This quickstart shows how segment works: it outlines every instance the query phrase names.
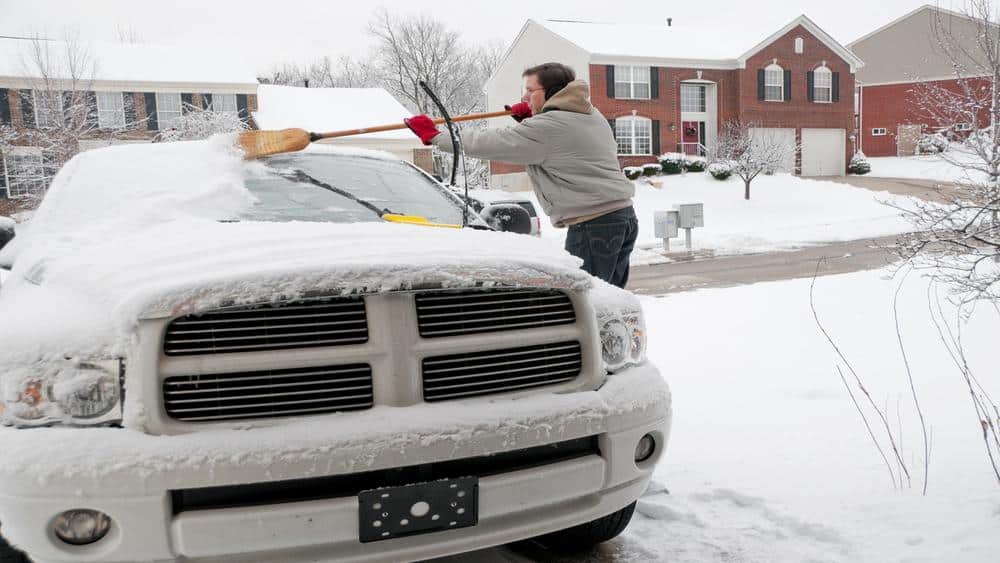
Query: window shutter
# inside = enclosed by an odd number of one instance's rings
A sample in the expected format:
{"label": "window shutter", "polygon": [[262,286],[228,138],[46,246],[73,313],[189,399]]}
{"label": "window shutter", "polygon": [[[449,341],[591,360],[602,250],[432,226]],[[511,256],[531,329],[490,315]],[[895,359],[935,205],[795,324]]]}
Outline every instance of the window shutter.
{"label": "window shutter", "polygon": [[807,100],[811,102],[814,101],[814,71],[807,71]]}
{"label": "window shutter", "polygon": [[211,107],[212,103],[212,94],[208,93],[204,93],[201,95],[203,108],[207,110]]}
{"label": "window shutter", "polygon": [[609,119],[607,120],[612,132],[612,136],[616,139],[616,130],[615,119]]}
{"label": "window shutter", "polygon": [[757,74],[757,90],[758,100],[765,100],[765,69],[758,69]]}
{"label": "window shutter", "polygon": [[839,94],[839,72],[832,72],[832,93],[831,97],[833,102],[838,102],[840,97]]}
{"label": "window shutter", "polygon": [[653,155],[658,155],[661,153],[660,136],[660,120],[652,120],[651,127],[652,143],[651,143]]}
{"label": "window shutter", "polygon": [[181,93],[181,103],[182,115],[185,115],[189,113],[193,105],[193,93]]}
{"label": "window shutter", "polygon": [[245,94],[237,94],[237,106],[238,114],[239,118],[242,122],[247,123],[249,119],[248,102],[248,96]]}
{"label": "window shutter", "polygon": [[123,100],[123,106],[126,128],[137,121],[135,102],[135,97],[133,92],[122,92]]}
{"label": "window shutter", "polygon": [[615,98],[615,78],[614,65],[606,65],[607,96],[608,98],[613,99]]}
{"label": "window shutter", "polygon": [[650,93],[651,99],[659,99],[659,68],[654,66],[650,68]]}
{"label": "window shutter", "polygon": [[[10,107],[8,95],[8,89],[4,88],[0,88],[0,124],[10,124],[11,122]],[[0,178],[2,178],[2,165],[0,165]]]}
{"label": "window shutter", "polygon": [[61,91],[63,124],[67,126],[76,126],[73,122],[79,117],[78,108],[73,106],[82,101],[79,97],[83,92]]}
{"label": "window shutter", "polygon": [[784,70],[784,100],[788,101],[792,99],[791,92],[791,70]]}
{"label": "window shutter", "polygon": [[34,111],[34,103],[32,90],[26,89],[24,90],[20,90],[21,102],[21,110],[22,122],[25,128],[35,128],[36,126]]}
{"label": "window shutter", "polygon": [[[0,152],[0,197],[8,197],[6,186],[6,173],[4,156],[2,152]],[[4,91],[4,96],[6,93]]]}
{"label": "window shutter", "polygon": [[88,91],[84,93],[84,97],[86,110],[84,121],[87,127],[98,127],[98,110],[96,93],[92,91]]}
{"label": "window shutter", "polygon": [[152,131],[158,130],[158,126],[156,114],[156,95],[152,92],[146,92],[144,95],[144,100],[145,110],[147,118],[146,125],[147,130]]}

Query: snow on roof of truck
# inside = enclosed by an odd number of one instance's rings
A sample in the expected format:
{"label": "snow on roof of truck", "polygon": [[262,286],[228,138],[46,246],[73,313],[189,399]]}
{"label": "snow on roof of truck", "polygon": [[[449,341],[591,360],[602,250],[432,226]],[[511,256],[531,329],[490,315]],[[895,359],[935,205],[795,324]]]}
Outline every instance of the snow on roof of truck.
{"label": "snow on roof of truck", "polygon": [[[412,113],[383,88],[308,88],[274,85],[259,85],[258,90],[258,109],[253,115],[260,129],[302,128],[317,132],[322,132],[361,128],[402,122],[404,118],[411,117]],[[361,135],[353,138],[368,139],[397,139],[417,141],[413,134],[406,129]]]}

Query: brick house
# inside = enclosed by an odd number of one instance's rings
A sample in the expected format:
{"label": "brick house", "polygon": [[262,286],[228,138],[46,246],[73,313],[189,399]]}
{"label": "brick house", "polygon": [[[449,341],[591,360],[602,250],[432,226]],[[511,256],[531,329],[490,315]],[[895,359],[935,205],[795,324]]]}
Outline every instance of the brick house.
{"label": "brick house", "polygon": [[[232,112],[252,125],[251,114],[257,107],[257,78],[238,54],[207,53],[203,50],[140,44],[91,44],[86,46],[95,64],[92,76],[78,76],[75,81],[69,73],[60,73],[60,59],[65,53],[65,45],[59,42],[42,40],[54,62],[44,79],[30,57],[35,40],[0,39],[0,124],[19,132],[31,131],[41,135],[66,119],[66,100],[83,100],[86,105],[86,119],[92,122],[76,140],[75,152],[115,143],[152,142],[161,132],[170,128],[174,120],[193,107],[208,108],[221,112]],[[0,152],[0,215],[9,215],[36,205],[58,167],[41,146],[31,146],[30,141],[18,140],[4,152]]]}
{"label": "brick house", "polygon": [[[727,121],[740,120],[802,147],[785,166],[786,171],[812,176],[843,175],[853,150],[854,114],[852,99],[855,72],[865,63],[803,15],[761,40],[736,38],[749,30],[694,29],[667,24],[659,27],[548,20],[526,22],[486,86],[488,110],[497,110],[521,97],[524,68],[548,61],[564,62],[590,82],[592,103],[608,119],[615,132],[622,166],[656,162],[656,156],[664,152],[709,153],[722,127]],[[494,185],[508,189],[528,189],[528,183],[521,167],[495,161],[490,168]],[[510,120],[494,120],[490,126],[507,126]]]}
{"label": "brick house", "polygon": [[[861,132],[859,148],[868,156],[898,156],[915,154],[917,141],[923,133],[942,132],[951,135],[961,135],[975,127],[984,127],[989,124],[988,108],[984,108],[978,123],[938,123],[920,105],[921,91],[927,84],[958,92],[961,87],[955,76],[952,63],[939,46],[934,29],[936,17],[964,47],[976,52],[975,38],[978,33],[977,25],[965,15],[929,5],[924,5],[850,43],[851,50],[866,61],[866,65],[857,75],[857,109]],[[969,82],[975,87],[989,86],[989,80],[972,77]]]}

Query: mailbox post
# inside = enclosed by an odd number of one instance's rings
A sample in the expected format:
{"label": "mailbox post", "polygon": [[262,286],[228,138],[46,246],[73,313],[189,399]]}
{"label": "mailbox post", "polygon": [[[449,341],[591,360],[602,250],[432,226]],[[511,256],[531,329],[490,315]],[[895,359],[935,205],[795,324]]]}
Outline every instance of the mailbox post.
{"label": "mailbox post", "polygon": [[702,203],[692,203],[690,204],[681,204],[675,206],[678,214],[678,227],[685,229],[685,243],[688,251],[692,251],[692,244],[691,229],[697,227],[704,227],[704,212]]}
{"label": "mailbox post", "polygon": [[669,252],[670,248],[669,238],[678,237],[679,211],[675,210],[669,211],[654,211],[654,228],[655,236],[663,241],[664,250]]}

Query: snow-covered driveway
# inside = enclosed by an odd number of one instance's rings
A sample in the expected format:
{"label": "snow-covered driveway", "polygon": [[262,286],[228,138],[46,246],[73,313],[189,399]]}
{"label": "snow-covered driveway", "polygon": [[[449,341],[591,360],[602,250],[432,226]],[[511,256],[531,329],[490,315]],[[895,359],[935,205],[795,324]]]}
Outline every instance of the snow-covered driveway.
{"label": "snow-covered driveway", "polygon": [[[816,306],[821,319],[853,365],[899,438],[912,483],[894,490],[886,465],[873,445],[838,374],[836,355],[817,329],[809,305],[810,278],[643,298],[648,317],[650,352],[675,392],[675,423],[668,454],[658,469],[655,481],[671,490],[669,495],[653,489],[640,502],[636,516],[625,535],[584,559],[594,561],[744,561],[751,562],[860,561],[995,562],[1000,551],[1000,486],[991,473],[979,428],[962,377],[940,342],[929,313],[927,282],[911,273],[899,296],[900,324],[917,391],[929,427],[931,447],[928,495],[922,498],[923,440],[897,344],[891,302],[898,280],[886,280],[887,269],[826,277],[816,281]],[[962,331],[971,367],[994,398],[1000,397],[1000,381],[996,377],[996,335],[1000,333],[1000,312],[986,305],[978,309]],[[494,550],[462,561],[549,559],[536,553],[515,554],[507,550]],[[893,459],[876,416],[867,410],[873,429]],[[945,304],[944,314],[953,325],[955,311]]]}

